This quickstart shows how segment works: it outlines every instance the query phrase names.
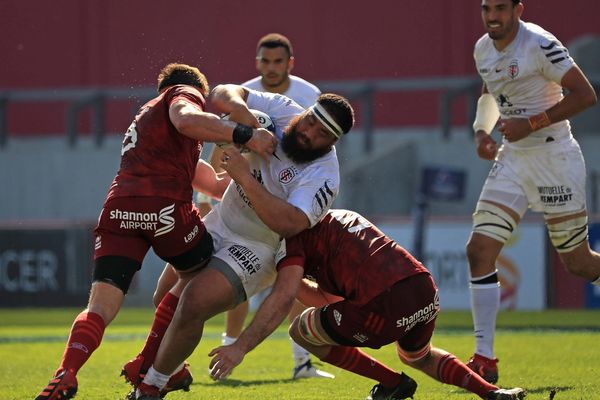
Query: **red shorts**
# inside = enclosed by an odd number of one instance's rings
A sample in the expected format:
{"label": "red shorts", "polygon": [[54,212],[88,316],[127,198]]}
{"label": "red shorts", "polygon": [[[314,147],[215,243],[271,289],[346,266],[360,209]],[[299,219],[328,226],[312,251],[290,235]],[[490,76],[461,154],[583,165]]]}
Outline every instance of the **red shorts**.
{"label": "red shorts", "polygon": [[123,256],[141,262],[151,246],[160,258],[177,256],[194,248],[205,233],[205,228],[198,211],[191,201],[187,202],[165,198],[149,197],[117,197],[109,200],[105,203],[95,230],[95,250],[94,259],[105,256]]}
{"label": "red shorts", "polygon": [[439,311],[439,301],[438,290],[430,274],[421,273],[395,283],[384,292],[380,294],[364,305],[356,305],[347,300],[328,305],[321,310],[321,322],[326,333],[339,344],[344,346],[378,348],[396,341],[405,351],[415,351],[420,350],[430,342],[434,329],[436,316]]}

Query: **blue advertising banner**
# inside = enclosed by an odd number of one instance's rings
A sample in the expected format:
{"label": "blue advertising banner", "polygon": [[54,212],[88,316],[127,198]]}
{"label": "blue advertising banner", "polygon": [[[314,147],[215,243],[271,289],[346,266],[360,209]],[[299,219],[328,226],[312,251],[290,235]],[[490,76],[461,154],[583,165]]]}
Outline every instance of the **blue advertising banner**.
{"label": "blue advertising banner", "polygon": [[[600,287],[588,283],[585,284],[586,296],[586,308],[600,308]],[[589,224],[589,238],[590,246],[595,252],[600,252],[600,223]]]}

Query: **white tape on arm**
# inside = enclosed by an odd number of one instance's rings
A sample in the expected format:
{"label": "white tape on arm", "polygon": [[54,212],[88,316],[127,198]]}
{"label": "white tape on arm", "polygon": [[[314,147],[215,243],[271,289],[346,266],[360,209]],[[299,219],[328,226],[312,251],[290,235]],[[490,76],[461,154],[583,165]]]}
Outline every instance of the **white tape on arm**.
{"label": "white tape on arm", "polygon": [[496,102],[493,96],[488,93],[484,93],[479,98],[477,104],[477,108],[475,120],[473,124],[473,128],[475,133],[481,130],[488,134],[491,133],[498,120],[500,113]]}

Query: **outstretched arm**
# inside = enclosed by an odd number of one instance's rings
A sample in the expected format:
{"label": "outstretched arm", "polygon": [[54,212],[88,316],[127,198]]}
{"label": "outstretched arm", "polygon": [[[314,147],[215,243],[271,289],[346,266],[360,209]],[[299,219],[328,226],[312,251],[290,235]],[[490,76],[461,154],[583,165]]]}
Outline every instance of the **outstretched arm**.
{"label": "outstretched arm", "polygon": [[297,293],[303,273],[303,267],[292,265],[281,269],[278,273],[276,281],[271,292],[260,306],[249,326],[245,328],[236,342],[231,345],[217,347],[210,352],[209,356],[213,357],[210,363],[211,377],[216,380],[222,379],[228,376],[235,367],[241,363],[245,355],[253,349],[267,337],[280,325],[287,315]]}

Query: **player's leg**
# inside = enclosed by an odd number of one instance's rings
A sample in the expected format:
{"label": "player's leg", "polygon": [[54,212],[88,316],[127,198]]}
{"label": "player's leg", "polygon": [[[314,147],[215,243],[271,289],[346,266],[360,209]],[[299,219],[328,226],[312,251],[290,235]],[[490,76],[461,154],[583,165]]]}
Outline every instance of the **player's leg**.
{"label": "player's leg", "polygon": [[223,272],[229,270],[224,261],[214,257],[207,266],[189,281],[181,295],[180,301],[172,321],[165,334],[157,354],[153,365],[145,376],[143,382],[138,388],[138,396],[147,393],[153,393],[164,388],[172,374],[194,350],[201,339],[205,321],[217,314],[231,308],[244,299],[243,287],[239,278],[232,272]]}
{"label": "player's leg", "polygon": [[153,304],[157,308],[161,301],[166,294],[178,281],[179,277],[175,268],[171,264],[167,263],[165,266],[157,283],[157,286],[153,295]]}
{"label": "player's leg", "polygon": [[76,375],[79,370],[87,361],[92,354],[100,345],[106,327],[116,316],[122,304],[134,274],[141,266],[141,262],[124,257],[114,256],[104,256],[96,259],[94,268],[93,281],[87,308],[78,315],[74,320],[60,365],[47,386],[35,399],[40,400],[68,399],[73,397],[77,391],[77,384]]}
{"label": "player's leg", "polygon": [[[213,250],[212,236],[206,231],[199,240],[195,243],[194,247],[180,255],[168,257],[162,256],[169,262],[162,273],[165,279],[172,280],[173,275],[170,271],[172,267],[178,279],[162,297],[155,311],[153,322],[143,347],[139,354],[123,366],[121,374],[134,388],[139,384],[154,361],[166,331],[172,320],[178,305],[180,296],[188,282],[204,267]],[[191,375],[187,369],[187,365],[182,362],[176,372],[183,371],[183,380],[191,382]],[[166,283],[160,286],[162,291],[171,283]],[[175,382],[170,382],[170,387],[181,386]]]}
{"label": "player's leg", "polygon": [[505,167],[496,163],[483,187],[474,215],[472,232],[467,244],[466,249],[470,272],[470,283],[471,305],[475,336],[475,353],[467,365],[490,382],[495,383],[498,379],[497,359],[494,354],[494,339],[497,314],[500,307],[500,284],[496,264],[497,257],[517,226],[528,205],[528,200],[525,193],[518,182],[518,178]]}
{"label": "player's leg", "polygon": [[568,271],[589,281],[596,285],[600,286],[600,254],[592,250],[589,245],[588,236],[588,222],[587,213],[585,210],[580,212],[559,214],[545,214],[546,223],[551,241]]}
{"label": "player's leg", "polygon": [[231,310],[227,311],[225,318],[225,331],[222,335],[221,345],[229,345],[235,342],[241,333],[243,329],[244,323],[249,310],[248,301],[244,301]]}
{"label": "player's leg", "polygon": [[[355,338],[356,332],[363,332],[364,325],[369,316],[345,300],[322,308],[309,307],[300,314],[289,327],[289,333],[293,340],[321,360],[325,362],[379,382],[378,386],[386,389],[386,396],[392,393],[396,393],[399,398],[407,398],[413,395],[417,385],[412,379],[403,373],[399,373],[385,365],[358,348],[363,343],[359,341],[369,341],[372,336]],[[374,395],[373,399],[384,398],[381,390],[379,395]],[[391,343],[394,339],[390,339],[387,343]],[[399,397],[402,393],[406,397]]]}
{"label": "player's leg", "polygon": [[[431,347],[429,343],[426,346],[416,351],[403,349],[400,345],[397,345],[398,355],[403,362],[408,365],[423,372],[433,378],[443,383],[453,385],[462,388],[478,395],[484,399],[521,399],[525,397],[525,390],[520,388],[506,389],[501,389],[494,385],[489,383],[477,374],[473,374],[471,369],[452,354],[440,348]],[[425,326],[424,330],[429,330]]]}
{"label": "player's leg", "polygon": [[[294,367],[292,377],[292,379],[296,379],[316,377],[323,378],[336,378],[333,374],[318,369],[313,365],[308,351],[297,343],[290,337],[292,348],[292,353],[294,361]],[[303,304],[295,300],[288,314],[288,321],[291,325],[297,316],[298,317],[306,308]]]}

